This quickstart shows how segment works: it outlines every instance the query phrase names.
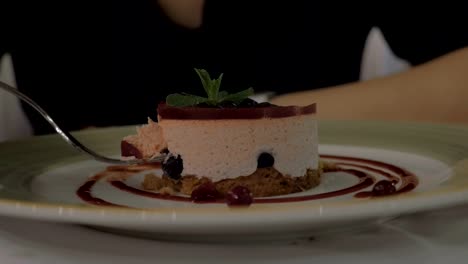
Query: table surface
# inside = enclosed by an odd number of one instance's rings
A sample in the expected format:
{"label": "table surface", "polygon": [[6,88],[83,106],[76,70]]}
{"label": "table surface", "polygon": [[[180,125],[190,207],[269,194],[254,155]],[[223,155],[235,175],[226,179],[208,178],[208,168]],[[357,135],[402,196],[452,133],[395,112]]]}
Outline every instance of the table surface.
{"label": "table surface", "polygon": [[215,244],[166,242],[127,237],[101,232],[87,227],[4,217],[0,217],[0,264],[57,263],[110,263],[114,264],[167,263],[328,263],[402,263],[467,263],[468,255],[468,204],[436,211],[431,211],[402,217],[356,230],[316,238],[312,240],[295,240],[237,244]]}

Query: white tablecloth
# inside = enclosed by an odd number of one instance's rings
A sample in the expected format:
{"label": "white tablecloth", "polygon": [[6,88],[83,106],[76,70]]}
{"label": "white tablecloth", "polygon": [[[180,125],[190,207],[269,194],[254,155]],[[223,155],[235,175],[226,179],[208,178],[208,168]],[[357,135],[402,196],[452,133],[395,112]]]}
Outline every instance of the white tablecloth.
{"label": "white tablecloth", "polygon": [[432,264],[468,263],[468,205],[399,218],[388,222],[362,229],[324,237],[317,237],[311,241],[300,240],[292,241],[276,241],[260,244],[196,244],[154,241],[108,234],[85,227],[5,218],[0,218],[0,264],[23,264],[38,263],[42,264],[59,263],[63,264],[74,263],[124,264],[157,263],[294,263],[370,263],[374,264],[391,263],[428,263]]}

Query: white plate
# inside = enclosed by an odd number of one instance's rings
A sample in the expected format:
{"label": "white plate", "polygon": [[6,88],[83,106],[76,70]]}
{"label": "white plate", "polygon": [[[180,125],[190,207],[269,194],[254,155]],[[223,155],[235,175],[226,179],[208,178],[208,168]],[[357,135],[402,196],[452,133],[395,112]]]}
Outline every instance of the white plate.
{"label": "white plate", "polygon": [[[408,192],[384,197],[360,198],[354,197],[357,192],[372,190],[373,184],[364,189],[335,197],[301,201],[277,203],[263,203],[255,202],[247,208],[231,208],[224,204],[198,204],[188,201],[174,201],[144,197],[123,191],[110,184],[103,178],[92,187],[92,195],[103,200],[128,207],[96,206],[83,201],[75,192],[87,181],[88,177],[105,169],[106,165],[88,160],[76,153],[56,137],[40,137],[31,141],[0,144],[1,169],[0,214],[51,221],[89,225],[105,230],[130,235],[155,237],[159,239],[232,241],[298,237],[304,237],[326,232],[334,232],[356,227],[377,221],[383,221],[399,215],[455,205],[466,202],[468,198],[468,174],[466,158],[468,153],[468,128],[462,127],[386,123],[322,122],[320,126],[320,154],[367,159],[395,166],[415,175],[418,180],[416,188]],[[110,154],[118,154],[118,142],[123,135],[130,134],[132,128],[114,128],[83,132],[77,136],[100,151]],[[301,197],[331,192],[358,184],[360,179],[346,172],[331,172],[324,175],[320,186],[312,190],[287,196]],[[374,182],[385,178],[381,172],[397,175],[394,171],[385,166],[352,161],[345,161],[352,164],[340,166],[345,169],[357,169],[376,178]],[[136,174],[125,182],[128,186],[139,188],[143,174]],[[361,168],[362,164],[371,168]]]}

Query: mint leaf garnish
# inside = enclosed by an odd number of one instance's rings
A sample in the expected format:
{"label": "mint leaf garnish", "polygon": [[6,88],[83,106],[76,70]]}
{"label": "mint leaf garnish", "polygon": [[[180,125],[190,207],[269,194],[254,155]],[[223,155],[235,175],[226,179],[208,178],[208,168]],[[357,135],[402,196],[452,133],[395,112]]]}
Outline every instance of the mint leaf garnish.
{"label": "mint leaf garnish", "polygon": [[215,101],[217,100],[221,83],[223,77],[223,73],[222,72],[218,78],[219,79],[211,79],[210,75],[206,70],[202,69],[198,69],[194,68],[199,77],[201,81],[205,91],[208,96],[208,99]]}
{"label": "mint leaf garnish", "polygon": [[251,87],[247,89],[233,94],[226,95],[223,99],[223,101],[231,101],[235,103],[239,103],[241,102],[248,97],[254,94],[254,91],[252,87]]}
{"label": "mint leaf garnish", "polygon": [[209,98],[213,98],[212,88],[212,81],[210,75],[206,70],[202,69],[196,69],[195,67],[194,71],[195,70],[199,77],[202,83],[204,89]]}
{"label": "mint leaf garnish", "polygon": [[221,101],[222,100],[228,95],[228,92],[226,91],[220,91],[218,95],[218,97]]}
{"label": "mint leaf garnish", "polygon": [[211,90],[212,88],[213,98],[211,99],[218,100],[219,95],[219,91],[222,79],[224,74],[222,72],[218,78],[218,79],[213,80]]}
{"label": "mint leaf garnish", "polygon": [[184,93],[180,94],[171,94],[166,97],[166,104],[173,106],[179,107],[194,106],[201,103],[206,103],[215,106],[225,101],[231,101],[235,103],[240,103],[249,96],[253,95],[254,92],[253,87],[230,95],[227,91],[220,91],[220,88],[223,76],[222,72],[217,79],[211,79],[210,74],[206,70],[202,69],[198,69],[194,68],[199,77],[206,94],[207,94],[207,97],[202,97]]}
{"label": "mint leaf garnish", "polygon": [[204,103],[208,101],[208,99],[203,97],[193,95],[179,94],[171,94],[166,97],[166,104],[173,106],[181,106],[179,107],[198,105],[196,104]]}

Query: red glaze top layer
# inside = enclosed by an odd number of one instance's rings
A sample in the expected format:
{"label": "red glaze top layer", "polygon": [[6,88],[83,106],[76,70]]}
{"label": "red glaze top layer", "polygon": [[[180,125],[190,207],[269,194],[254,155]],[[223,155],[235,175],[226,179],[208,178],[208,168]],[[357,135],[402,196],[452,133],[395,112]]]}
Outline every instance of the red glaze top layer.
{"label": "red glaze top layer", "polygon": [[164,103],[158,104],[158,115],[163,119],[186,119],[199,120],[222,119],[249,119],[272,118],[279,118],[316,113],[316,103],[305,106],[275,106],[261,107],[239,108],[214,108],[192,107],[177,107],[169,106]]}

